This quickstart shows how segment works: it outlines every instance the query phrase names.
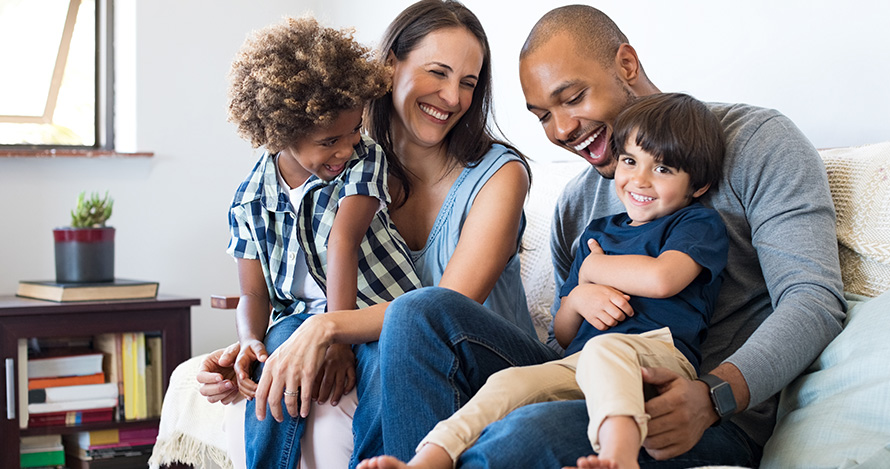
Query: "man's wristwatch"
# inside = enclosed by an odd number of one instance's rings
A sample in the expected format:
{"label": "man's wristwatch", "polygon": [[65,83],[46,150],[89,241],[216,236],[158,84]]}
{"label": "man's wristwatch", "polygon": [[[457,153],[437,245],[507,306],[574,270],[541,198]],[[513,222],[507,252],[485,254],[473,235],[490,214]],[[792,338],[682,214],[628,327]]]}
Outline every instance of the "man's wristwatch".
{"label": "man's wristwatch", "polygon": [[725,381],[716,376],[710,374],[706,374],[699,377],[698,380],[704,382],[709,388],[709,394],[714,408],[719,418],[720,419],[711,426],[716,426],[728,421],[731,416],[735,413],[737,406],[731,386]]}

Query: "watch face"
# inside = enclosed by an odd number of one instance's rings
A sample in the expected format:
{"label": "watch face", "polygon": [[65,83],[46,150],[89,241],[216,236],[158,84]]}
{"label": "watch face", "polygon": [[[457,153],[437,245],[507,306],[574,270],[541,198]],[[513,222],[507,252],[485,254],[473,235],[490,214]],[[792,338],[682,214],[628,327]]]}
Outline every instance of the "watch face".
{"label": "watch face", "polygon": [[727,382],[723,382],[710,389],[711,393],[716,410],[720,417],[732,414],[736,408],[736,403],[730,386]]}

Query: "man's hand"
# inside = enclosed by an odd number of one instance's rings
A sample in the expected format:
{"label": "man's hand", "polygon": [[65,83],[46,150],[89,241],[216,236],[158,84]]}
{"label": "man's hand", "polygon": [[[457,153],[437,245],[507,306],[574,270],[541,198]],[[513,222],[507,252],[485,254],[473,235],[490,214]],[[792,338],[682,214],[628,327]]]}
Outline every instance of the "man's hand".
{"label": "man's hand", "polygon": [[701,381],[691,381],[666,368],[642,368],[643,382],[654,385],[659,395],[646,402],[645,411],[652,417],[648,424],[648,435],[642,445],[650,455],[657,460],[665,460],[681,455],[695,446],[700,440],[705,430],[719,419],[710,400],[708,386]]}
{"label": "man's hand", "polygon": [[237,342],[224,349],[219,349],[209,354],[202,362],[195,379],[200,383],[199,392],[211,402],[221,402],[226,405],[241,400],[244,396],[240,393],[237,385],[233,365],[240,348]]}

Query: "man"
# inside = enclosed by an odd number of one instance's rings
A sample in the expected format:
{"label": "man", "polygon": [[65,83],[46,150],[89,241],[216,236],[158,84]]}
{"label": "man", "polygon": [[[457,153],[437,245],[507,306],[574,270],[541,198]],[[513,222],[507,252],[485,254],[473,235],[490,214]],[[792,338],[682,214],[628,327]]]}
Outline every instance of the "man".
{"label": "man", "polygon": [[[845,309],[837,257],[834,213],[823,165],[809,142],[789,120],[777,112],[745,105],[711,104],[724,128],[727,143],[726,170],[718,190],[709,192],[703,202],[721,212],[730,236],[730,251],[724,284],[703,350],[702,370],[710,375],[694,382],[662,369],[644,369],[644,381],[654,386],[660,394],[647,402],[646,411],[652,418],[640,461],[675,459],[657,467],[727,464],[756,466],[774,424],[778,392],[807,366],[840,331]],[[567,276],[580,234],[591,219],[620,211],[612,180],[616,163],[610,152],[611,123],[615,116],[638,96],[660,92],[647,77],[634,50],[618,27],[603,13],[589,6],[573,5],[551,10],[536,24],[520,54],[520,77],[528,109],[539,119],[549,140],[587,160],[592,165],[568,184],[559,201],[552,227],[552,252],[558,292]],[[497,467],[531,461],[544,468],[571,463],[576,457],[591,453],[584,431],[587,425],[583,401],[531,405],[489,428],[464,461],[486,461]],[[495,451],[509,455],[495,460],[490,457]],[[532,448],[527,444],[530,439],[539,440]]]}

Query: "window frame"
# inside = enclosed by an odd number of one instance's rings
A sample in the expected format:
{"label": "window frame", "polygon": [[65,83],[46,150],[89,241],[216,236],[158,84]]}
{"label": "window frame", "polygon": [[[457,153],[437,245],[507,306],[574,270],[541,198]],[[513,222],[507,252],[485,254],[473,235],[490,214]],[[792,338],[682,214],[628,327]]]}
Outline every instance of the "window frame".
{"label": "window frame", "polygon": [[[45,145],[41,144],[19,145],[0,145],[0,157],[64,157],[153,156],[152,152],[119,152],[115,150],[115,106],[114,87],[115,83],[114,50],[114,0],[95,0],[95,36],[96,40],[95,73],[95,81],[94,145]],[[56,94],[59,89],[54,86]]]}

